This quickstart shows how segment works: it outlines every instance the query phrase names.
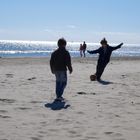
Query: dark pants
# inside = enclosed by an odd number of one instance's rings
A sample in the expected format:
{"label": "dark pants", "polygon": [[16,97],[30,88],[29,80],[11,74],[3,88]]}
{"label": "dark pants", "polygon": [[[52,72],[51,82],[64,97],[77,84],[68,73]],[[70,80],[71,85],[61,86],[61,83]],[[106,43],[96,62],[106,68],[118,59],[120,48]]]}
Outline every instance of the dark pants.
{"label": "dark pants", "polygon": [[98,63],[96,69],[96,74],[97,80],[101,80],[100,79],[103,73],[105,68],[108,63]]}
{"label": "dark pants", "polygon": [[66,71],[57,71],[55,72],[56,80],[56,96],[57,98],[62,97],[64,90],[67,84],[67,75]]}

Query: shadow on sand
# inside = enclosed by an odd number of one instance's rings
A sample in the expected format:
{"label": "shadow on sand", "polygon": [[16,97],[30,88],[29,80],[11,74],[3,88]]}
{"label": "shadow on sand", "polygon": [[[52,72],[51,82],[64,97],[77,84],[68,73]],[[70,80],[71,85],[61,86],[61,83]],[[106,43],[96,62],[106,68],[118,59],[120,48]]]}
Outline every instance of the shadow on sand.
{"label": "shadow on sand", "polygon": [[53,110],[57,110],[66,109],[71,106],[68,104],[66,104],[66,101],[55,101],[55,100],[51,103],[44,104],[46,105],[44,106]]}
{"label": "shadow on sand", "polygon": [[111,82],[103,80],[99,80],[98,82],[103,85],[106,85],[113,84],[113,82]]}

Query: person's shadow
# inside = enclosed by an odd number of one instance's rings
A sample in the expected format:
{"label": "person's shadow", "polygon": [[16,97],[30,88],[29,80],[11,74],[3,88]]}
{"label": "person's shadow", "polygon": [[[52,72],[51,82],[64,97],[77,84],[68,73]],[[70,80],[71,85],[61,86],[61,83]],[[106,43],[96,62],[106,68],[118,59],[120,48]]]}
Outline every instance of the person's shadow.
{"label": "person's shadow", "polygon": [[55,101],[55,100],[51,103],[44,104],[46,105],[44,106],[53,110],[57,110],[66,109],[71,106],[68,104],[66,104],[66,101]]}
{"label": "person's shadow", "polygon": [[106,85],[113,84],[113,82],[103,80],[99,80],[98,82],[103,85]]}

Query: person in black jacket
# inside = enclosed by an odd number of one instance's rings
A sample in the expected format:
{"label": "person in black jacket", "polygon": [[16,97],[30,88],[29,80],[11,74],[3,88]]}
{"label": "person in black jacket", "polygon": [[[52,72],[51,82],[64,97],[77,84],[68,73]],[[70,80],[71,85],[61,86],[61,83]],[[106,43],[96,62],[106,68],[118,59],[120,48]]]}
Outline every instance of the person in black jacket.
{"label": "person in black jacket", "polygon": [[60,38],[58,41],[57,46],[58,44],[58,49],[52,53],[50,61],[50,65],[51,71],[54,75],[55,73],[56,81],[56,100],[60,100],[60,102],[63,98],[62,96],[65,88],[67,84],[67,69],[69,70],[70,74],[71,74],[73,70],[72,68],[71,61],[71,57],[69,53],[66,49],[66,47],[65,49],[67,43],[65,39],[64,38]]}
{"label": "person in black jacket", "polygon": [[85,54],[87,46],[84,40],[82,47],[83,45],[83,54],[85,58],[86,56],[86,54]]}
{"label": "person in black jacket", "polygon": [[118,45],[119,46],[113,47],[109,46],[106,39],[105,38],[99,43],[101,43],[101,47],[96,50],[91,51],[87,51],[88,53],[93,54],[99,53],[98,63],[97,64],[96,71],[95,76],[96,74],[96,78],[98,81],[102,80],[100,79],[102,75],[107,64],[109,63],[112,52],[113,51],[117,49],[122,48],[120,47],[124,44],[122,43]]}

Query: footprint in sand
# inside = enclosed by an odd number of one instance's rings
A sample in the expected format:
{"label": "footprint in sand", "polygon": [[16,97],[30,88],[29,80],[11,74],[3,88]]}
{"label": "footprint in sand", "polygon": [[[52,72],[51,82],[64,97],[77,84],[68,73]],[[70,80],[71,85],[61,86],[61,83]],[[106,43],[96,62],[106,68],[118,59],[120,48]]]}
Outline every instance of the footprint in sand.
{"label": "footprint in sand", "polygon": [[127,78],[127,75],[121,75],[121,77],[122,79]]}
{"label": "footprint in sand", "polygon": [[81,92],[77,92],[77,94],[82,95],[90,95],[88,94],[92,95],[96,95],[96,93],[91,93]]}
{"label": "footprint in sand", "polygon": [[39,104],[43,102],[41,101],[31,101],[30,103],[36,104],[39,103]]}
{"label": "footprint in sand", "polygon": [[4,110],[0,110],[0,113],[7,113],[9,111]]}
{"label": "footprint in sand", "polygon": [[9,78],[13,78],[14,75],[12,74],[6,74],[6,77]]}
{"label": "footprint in sand", "polygon": [[77,92],[77,94],[84,95],[88,94],[85,92]]}
{"label": "footprint in sand", "polygon": [[36,137],[31,137],[32,140],[42,140],[40,138]]}
{"label": "footprint in sand", "polygon": [[[9,116],[2,115],[0,114],[0,118],[12,118]],[[9,111],[4,110],[0,110],[0,113],[3,113],[1,114],[5,114]]]}
{"label": "footprint in sand", "polygon": [[7,103],[13,103],[17,100],[11,99],[1,99],[0,97],[0,102]]}
{"label": "footprint in sand", "polygon": [[30,110],[32,108],[23,107],[19,107],[16,109],[23,110]]}
{"label": "footprint in sand", "polygon": [[8,118],[12,118],[9,116],[0,115],[0,118],[5,118],[3,119]]}
{"label": "footprint in sand", "polygon": [[107,135],[110,135],[114,133],[115,132],[103,132]]}
{"label": "footprint in sand", "polygon": [[32,77],[30,78],[26,79],[30,81],[36,79],[36,77]]}

